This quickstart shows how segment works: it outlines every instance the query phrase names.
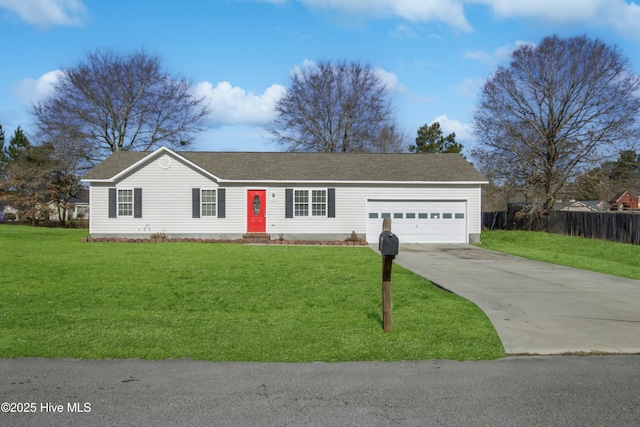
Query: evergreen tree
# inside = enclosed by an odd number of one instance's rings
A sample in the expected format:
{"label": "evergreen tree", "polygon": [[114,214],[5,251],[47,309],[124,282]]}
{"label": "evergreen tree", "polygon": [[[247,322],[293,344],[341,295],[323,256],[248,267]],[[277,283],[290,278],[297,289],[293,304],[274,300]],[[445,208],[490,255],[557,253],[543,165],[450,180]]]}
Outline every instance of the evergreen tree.
{"label": "evergreen tree", "polygon": [[5,179],[5,175],[7,166],[7,161],[5,153],[5,148],[4,146],[5,142],[5,138],[4,131],[1,124],[0,125],[0,180],[1,180]]}
{"label": "evergreen tree", "polygon": [[7,146],[5,146],[5,135],[1,125],[0,126],[0,179],[5,180],[7,179],[7,173],[11,165],[15,164],[21,160],[28,153],[31,146],[26,136],[20,127],[16,129]]}
{"label": "evergreen tree", "polygon": [[6,161],[10,164],[16,163],[26,155],[28,154],[31,145],[28,139],[20,127],[18,127],[15,131],[12,137],[9,142],[9,144],[4,151]]}
{"label": "evergreen tree", "polygon": [[455,141],[455,133],[451,133],[445,137],[441,129],[439,122],[434,122],[431,126],[425,124],[417,130],[416,145],[409,145],[409,151],[419,153],[460,153],[464,147]]}
{"label": "evergreen tree", "polygon": [[609,179],[610,179],[618,183],[622,186],[636,186],[638,178],[640,174],[640,157],[634,150],[625,150],[620,153],[619,160],[612,165],[610,172]]}

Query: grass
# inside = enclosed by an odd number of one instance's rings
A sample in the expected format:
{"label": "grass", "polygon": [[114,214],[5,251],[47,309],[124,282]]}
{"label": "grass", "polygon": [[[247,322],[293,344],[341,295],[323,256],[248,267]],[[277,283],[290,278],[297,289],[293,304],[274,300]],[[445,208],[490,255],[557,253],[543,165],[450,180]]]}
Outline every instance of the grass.
{"label": "grass", "polygon": [[537,260],[613,275],[640,280],[640,246],[571,236],[567,236],[541,232],[515,231],[487,231],[482,233],[480,247]]}
{"label": "grass", "polygon": [[187,358],[216,361],[263,361],[276,362],[446,359],[463,360],[495,359],[505,354],[492,325],[475,305],[457,296],[441,290],[422,278],[395,265],[393,275],[393,333],[383,334],[381,315],[381,264],[379,255],[366,247],[294,247],[183,243],[137,244],[111,243],[81,243],[87,231],[9,226],[0,226],[0,357],[63,357],[87,359],[122,358],[164,359],[169,358]]}

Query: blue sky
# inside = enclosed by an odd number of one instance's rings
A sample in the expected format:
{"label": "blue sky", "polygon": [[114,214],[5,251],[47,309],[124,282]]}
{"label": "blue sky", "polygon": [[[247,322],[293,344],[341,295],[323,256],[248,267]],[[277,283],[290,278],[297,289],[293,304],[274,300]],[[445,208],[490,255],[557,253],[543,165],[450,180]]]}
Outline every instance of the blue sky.
{"label": "blue sky", "polygon": [[630,60],[633,72],[640,73],[640,2],[619,0],[227,0],[0,0],[0,41],[3,65],[0,69],[0,120],[8,140],[18,126],[31,133],[30,105],[47,94],[62,69],[78,64],[86,52],[107,48],[125,54],[140,50],[159,56],[169,73],[181,74],[193,82],[195,90],[209,98],[213,112],[208,121],[208,130],[199,136],[193,149],[212,151],[276,151],[282,148],[272,143],[260,128],[273,117],[273,107],[289,83],[291,70],[317,60],[355,60],[371,65],[388,85],[399,124],[407,132],[411,143],[419,126],[439,121],[445,132],[455,132],[466,151],[473,146],[472,117],[482,83],[498,65],[508,65],[510,52],[521,43],[536,43],[553,33],[565,37],[584,34],[618,46]]}

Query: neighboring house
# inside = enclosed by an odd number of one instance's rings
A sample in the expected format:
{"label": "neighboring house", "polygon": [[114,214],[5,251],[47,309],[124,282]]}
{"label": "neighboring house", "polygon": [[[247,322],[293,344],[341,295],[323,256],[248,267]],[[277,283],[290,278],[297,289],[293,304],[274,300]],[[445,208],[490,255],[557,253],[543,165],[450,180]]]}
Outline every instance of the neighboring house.
{"label": "neighboring house", "polygon": [[[65,220],[77,220],[88,219],[89,207],[89,193],[88,189],[81,189],[78,193],[78,195],[69,199],[69,203],[70,205],[67,211]],[[52,213],[50,216],[50,220],[55,222],[60,221],[57,212],[57,208],[54,202],[48,202],[47,204],[49,209]]]}
{"label": "neighboring house", "polygon": [[0,203],[0,222],[5,222],[16,221],[17,219],[17,210],[13,208],[10,206],[4,205]]}
{"label": "neighboring house", "polygon": [[354,231],[369,242],[377,242],[384,218],[392,218],[392,230],[402,242],[479,242],[481,228],[481,185],[488,181],[459,154],[407,154],[319,153],[175,152],[164,147],[152,152],[116,152],[88,173],[82,181],[90,184],[90,233],[92,237],[115,237],[142,238],[161,233],[167,237],[189,237],[235,239],[249,233],[261,233],[275,239],[282,237],[288,240],[343,240]]}
{"label": "neighboring house", "polygon": [[[88,219],[89,205],[89,193],[88,189],[84,189],[79,192],[78,197],[71,197],[69,201],[70,202],[70,206],[67,211],[65,220],[75,220]],[[0,204],[0,222],[17,221],[21,218],[18,217],[18,211],[12,207]],[[40,213],[38,216],[37,220],[45,220],[48,216],[48,221],[53,222],[59,222],[56,204],[52,201],[46,203],[47,210],[47,215],[39,209]]]}
{"label": "neighboring house", "polygon": [[564,211],[572,211],[591,212],[595,212],[602,211],[601,207],[603,202],[599,201],[573,201],[559,210]]}
{"label": "neighboring house", "polygon": [[632,194],[628,191],[624,191],[616,194],[609,202],[610,210],[616,210],[620,211],[625,210],[638,210],[638,197]]}

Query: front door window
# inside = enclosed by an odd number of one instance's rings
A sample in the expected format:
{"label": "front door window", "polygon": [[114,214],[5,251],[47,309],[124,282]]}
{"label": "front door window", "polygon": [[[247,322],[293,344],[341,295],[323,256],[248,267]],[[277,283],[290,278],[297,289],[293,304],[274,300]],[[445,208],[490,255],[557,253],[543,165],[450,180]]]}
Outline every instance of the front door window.
{"label": "front door window", "polygon": [[261,205],[260,198],[258,195],[255,195],[253,201],[253,210],[255,215],[259,215],[261,209]]}

